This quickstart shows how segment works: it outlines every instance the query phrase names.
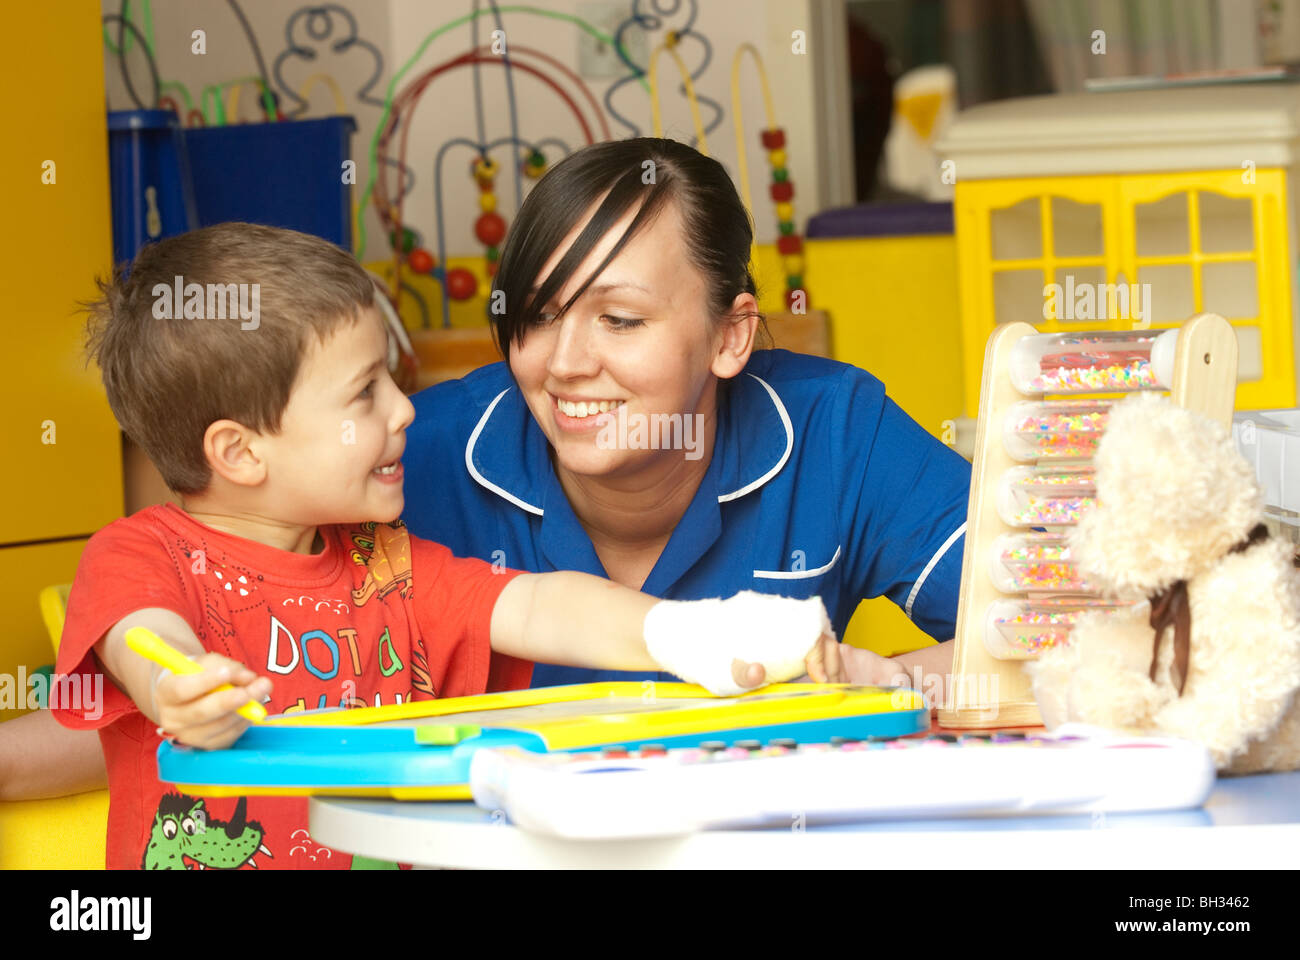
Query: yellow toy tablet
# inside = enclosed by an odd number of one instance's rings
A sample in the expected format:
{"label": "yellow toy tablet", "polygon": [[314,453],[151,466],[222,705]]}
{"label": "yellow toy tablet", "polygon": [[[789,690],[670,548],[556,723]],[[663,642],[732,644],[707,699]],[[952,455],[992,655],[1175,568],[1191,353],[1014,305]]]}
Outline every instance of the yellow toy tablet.
{"label": "yellow toy tablet", "polygon": [[648,746],[687,747],[714,741],[727,745],[746,740],[790,739],[798,743],[828,742],[832,736],[855,740],[888,738],[926,731],[929,712],[920,694],[910,690],[844,684],[780,683],[737,697],[719,699],[696,685],[646,681],[573,685],[347,710],[330,710],[280,715],[250,729],[228,750],[205,751],[164,743],[158,754],[159,778],[211,796],[262,795],[388,796],[400,799],[469,799],[468,768],[473,752],[484,747],[513,746],[536,752],[585,750],[595,747],[637,749]]}

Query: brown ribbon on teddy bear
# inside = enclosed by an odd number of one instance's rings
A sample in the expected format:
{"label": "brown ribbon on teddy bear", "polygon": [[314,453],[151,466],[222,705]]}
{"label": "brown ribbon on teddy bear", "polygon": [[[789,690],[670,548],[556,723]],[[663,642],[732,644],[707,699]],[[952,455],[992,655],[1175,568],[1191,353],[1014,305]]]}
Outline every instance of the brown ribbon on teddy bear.
{"label": "brown ribbon on teddy bear", "polygon": [[[1179,580],[1166,589],[1148,597],[1151,606],[1149,622],[1155,633],[1149,676],[1154,683],[1161,641],[1166,628],[1172,625],[1174,629],[1174,663],[1178,676],[1177,687],[1181,697],[1186,682],[1188,670],[1191,619],[1186,580]],[[1267,538],[1269,529],[1262,523],[1258,523],[1250,532],[1245,540],[1231,548],[1228,553],[1241,552]]]}

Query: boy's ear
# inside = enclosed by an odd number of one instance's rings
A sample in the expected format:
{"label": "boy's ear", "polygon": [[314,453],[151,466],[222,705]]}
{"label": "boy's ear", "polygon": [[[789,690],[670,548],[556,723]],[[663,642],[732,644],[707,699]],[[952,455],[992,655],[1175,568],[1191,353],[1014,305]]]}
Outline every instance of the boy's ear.
{"label": "boy's ear", "polygon": [[720,338],[711,367],[713,374],[723,380],[737,376],[747,364],[754,347],[756,331],[759,322],[757,301],[752,294],[742,293],[735,298],[728,316],[722,319],[719,332]]}
{"label": "boy's ear", "polygon": [[211,423],[204,434],[203,443],[205,457],[214,473],[235,484],[243,486],[256,486],[265,479],[266,463],[254,448],[252,442],[256,434],[249,428],[233,420],[223,419]]}

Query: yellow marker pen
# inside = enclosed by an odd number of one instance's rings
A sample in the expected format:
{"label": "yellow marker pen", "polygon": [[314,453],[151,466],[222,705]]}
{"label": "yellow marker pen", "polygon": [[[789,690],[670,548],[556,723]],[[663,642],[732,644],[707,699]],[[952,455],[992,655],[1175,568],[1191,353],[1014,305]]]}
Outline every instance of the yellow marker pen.
{"label": "yellow marker pen", "polygon": [[[125,634],[125,640],[129,648],[138,654],[169,670],[178,675],[200,674],[204,668],[178,651],[151,630],[137,626],[128,629]],[[260,703],[250,700],[236,711],[252,723],[260,723],[266,719],[268,713]],[[232,684],[223,684],[216,692],[234,689]]]}

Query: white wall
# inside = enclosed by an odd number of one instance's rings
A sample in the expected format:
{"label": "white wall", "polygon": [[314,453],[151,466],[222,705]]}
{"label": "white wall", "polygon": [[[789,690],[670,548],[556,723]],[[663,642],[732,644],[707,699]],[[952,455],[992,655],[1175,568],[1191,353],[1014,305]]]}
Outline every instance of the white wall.
{"label": "white wall", "polygon": [[[730,88],[731,59],[741,43],[754,43],[768,67],[778,123],[786,129],[791,176],[796,185],[795,209],[800,223],[822,206],[828,185],[818,181],[817,149],[828,127],[849,122],[826,116],[815,91],[819,55],[843,36],[818,37],[812,15],[814,0],[700,0],[693,31],[706,35],[712,44],[712,61],[695,83],[698,94],[713,98],[723,109],[722,123],[709,135],[708,148],[735,177],[737,161]],[[197,100],[203,86],[257,73],[254,56],[229,6],[221,0],[167,0],[153,5],[155,54],[162,80],[183,80]],[[472,70],[466,66],[437,78],[420,101],[411,130],[406,160],[416,174],[416,188],[406,201],[403,218],[434,248],[433,158],[438,147],[452,137],[476,138]],[[358,35],[383,51],[385,72],[373,92],[382,98],[388,84],[434,29],[471,12],[470,0],[340,0],[358,19]],[[358,163],[358,199],[369,175],[368,150],[383,109],[356,99],[374,64],[369,53],[357,46],[338,54],[328,48],[344,35],[345,20],[334,13],[331,36],[318,42],[307,35],[305,18],[298,20],[295,39],[320,52],[312,63],[292,57],[284,62],[282,76],[296,90],[314,73],[324,72],[334,76],[360,129],[352,147]],[[555,135],[574,148],[584,143],[580,128],[563,102],[536,78],[514,71],[520,136],[531,140]],[[469,150],[452,149],[444,166],[443,206],[449,254],[481,254],[471,226],[478,213],[475,187],[468,174]],[[775,214],[767,194],[768,166],[757,136],[765,121],[758,80],[748,60],[741,73],[745,136],[760,242],[770,242],[775,233]],[[507,45],[534,47],[577,71],[579,42],[586,36],[572,24],[522,12],[503,13]],[[285,25],[304,5],[294,0],[246,0],[241,4],[261,45],[268,72],[286,47]],[[659,58],[666,135],[688,141],[694,134],[687,101],[679,92],[678,73],[669,56]],[[509,120],[502,67],[482,66],[484,119],[488,140],[509,134]],[[422,72],[471,48],[468,22],[433,40],[398,84],[399,91]],[[532,4],[551,12],[592,17],[594,10],[616,20],[633,10],[633,0],[549,0]],[[637,84],[626,84],[616,95],[615,106],[648,136],[651,116],[648,93]],[[116,110],[131,107],[115,57],[108,56],[106,70],[109,105]],[[646,51],[660,43],[667,30],[682,28],[690,2],[679,0],[677,14],[665,16],[661,28],[638,40]],[[367,260],[389,253],[373,210],[367,210]],[[505,168],[498,180],[499,209],[509,222],[514,217],[514,180]],[[317,84],[309,97],[309,117],[334,113],[334,101],[324,84]],[[151,86],[139,51],[131,51],[132,79],[144,96]],[[571,81],[549,67],[543,67],[583,108],[601,138],[589,108]],[[243,88],[239,115],[246,123],[257,119],[252,87]],[[605,113],[603,98],[614,80],[594,77],[585,80]],[[687,39],[678,48],[690,68],[703,56],[699,45]],[[206,32],[207,54],[193,55],[191,33],[198,28]],[[792,53],[793,30],[808,30],[807,54]],[[337,171],[312,170],[311,158],[302,158],[303,176],[337,176]],[[491,15],[480,17],[480,44],[490,43]],[[613,138],[633,135],[606,113]],[[103,0],[104,13],[117,13],[119,0]],[[637,9],[649,13],[655,0],[635,0]],[[670,10],[676,0],[659,0],[659,7]],[[518,61],[536,63],[520,52]]]}

